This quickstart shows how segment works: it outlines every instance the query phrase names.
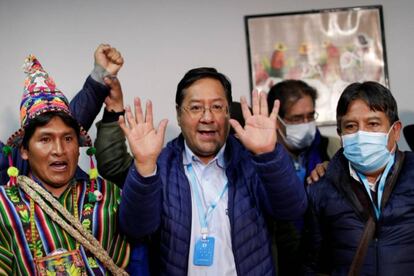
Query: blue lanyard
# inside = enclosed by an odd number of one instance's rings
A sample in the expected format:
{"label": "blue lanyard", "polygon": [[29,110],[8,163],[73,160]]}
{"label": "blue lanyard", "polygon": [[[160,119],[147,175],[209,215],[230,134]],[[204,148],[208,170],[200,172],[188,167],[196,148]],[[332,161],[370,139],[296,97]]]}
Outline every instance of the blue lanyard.
{"label": "blue lanyard", "polygon": [[193,169],[192,164],[188,164],[187,169],[190,175],[190,181],[189,181],[193,189],[196,203],[199,217],[199,221],[201,226],[201,232],[203,239],[206,239],[208,232],[208,221],[210,214],[214,211],[217,206],[218,203],[227,191],[228,189],[228,181],[225,185],[223,189],[219,195],[217,196],[216,200],[209,205],[206,212],[204,214],[203,209],[201,202],[200,193],[200,192],[198,188],[196,175]]}
{"label": "blue lanyard", "polygon": [[381,214],[381,202],[385,185],[386,178],[395,160],[395,155],[393,155],[391,159],[388,163],[386,167],[381,176],[377,190],[377,205],[374,204],[374,200],[373,200],[368,181],[365,175],[361,174],[358,171],[357,173],[363,183],[364,186],[369,196],[373,206],[376,216],[377,220],[378,220]]}

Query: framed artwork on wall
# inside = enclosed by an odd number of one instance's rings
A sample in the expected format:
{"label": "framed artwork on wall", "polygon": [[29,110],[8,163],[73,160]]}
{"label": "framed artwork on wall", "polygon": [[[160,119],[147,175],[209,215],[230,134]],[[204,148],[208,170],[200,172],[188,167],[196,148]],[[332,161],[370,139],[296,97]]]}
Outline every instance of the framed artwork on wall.
{"label": "framed artwork on wall", "polygon": [[362,6],[358,7],[327,9],[285,13],[254,15],[248,15],[244,17],[246,34],[251,88],[267,92],[271,86],[285,79],[300,79],[312,86],[318,91],[318,98],[316,102],[316,109],[319,114],[317,121],[318,125],[330,125],[335,124],[336,105],[340,95],[345,87],[351,83],[365,81],[376,81],[389,86],[386,56],[382,6]]}

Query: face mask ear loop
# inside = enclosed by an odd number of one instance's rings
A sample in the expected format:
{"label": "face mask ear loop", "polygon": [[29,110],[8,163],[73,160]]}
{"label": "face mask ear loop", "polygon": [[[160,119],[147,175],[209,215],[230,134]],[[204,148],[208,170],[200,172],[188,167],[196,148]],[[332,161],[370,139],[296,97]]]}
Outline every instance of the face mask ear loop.
{"label": "face mask ear loop", "polygon": [[278,120],[282,123],[282,125],[286,127],[287,124],[286,124],[282,118],[278,115],[277,116]]}
{"label": "face mask ear loop", "polygon": [[[387,134],[387,143],[388,145],[389,137],[389,136],[391,132],[392,131],[394,126],[398,121],[397,121],[393,123],[390,128]],[[397,143],[395,142],[393,147],[390,152],[393,153],[396,151]]]}
{"label": "face mask ear loop", "polygon": [[[286,131],[287,126],[285,122],[283,120],[278,114],[277,117],[277,118],[284,127]],[[278,126],[277,132],[278,131],[281,136],[282,136],[284,140],[286,140],[286,136],[283,132],[283,130],[282,132]]]}
{"label": "face mask ear loop", "polygon": [[394,126],[396,122],[394,122],[391,126],[387,134],[387,140],[389,136],[389,135],[393,129]]}

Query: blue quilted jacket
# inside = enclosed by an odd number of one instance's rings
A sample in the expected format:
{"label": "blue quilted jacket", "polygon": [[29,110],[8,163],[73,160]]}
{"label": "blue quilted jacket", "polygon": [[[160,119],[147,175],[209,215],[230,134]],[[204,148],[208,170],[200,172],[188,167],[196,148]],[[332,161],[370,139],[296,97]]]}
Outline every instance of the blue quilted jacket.
{"label": "blue quilted jacket", "polygon": [[[303,214],[307,206],[307,201],[303,185],[296,176],[288,155],[282,145],[278,144],[273,152],[253,157],[232,135],[227,140],[225,155],[226,163],[226,173],[229,181],[228,202],[228,212],[231,228],[232,247],[238,275],[274,275],[275,271],[271,254],[269,237],[264,219],[264,212],[280,219],[297,219]],[[170,142],[162,152],[158,160],[157,175],[146,178],[141,177],[132,165],[124,185],[123,194],[120,210],[120,220],[121,228],[132,238],[138,238],[159,231],[160,245],[160,273],[164,275],[187,275],[188,262],[191,228],[191,196],[190,187],[185,174],[182,158],[184,143],[183,136]]]}
{"label": "blue quilted jacket", "polygon": [[[372,205],[362,184],[350,177],[348,162],[340,149],[331,161],[324,178],[308,188],[310,213],[307,230],[308,235],[306,273],[313,276],[316,272],[323,272],[332,275],[347,275],[369,216],[374,216]],[[414,154],[410,152],[398,152],[395,163],[387,178],[384,196],[389,188],[391,196],[382,198],[381,215],[379,220],[375,220],[375,231],[374,238],[370,241],[366,255],[362,262],[361,275],[382,275],[386,276],[399,275],[414,275]],[[397,181],[390,181],[394,173]]]}

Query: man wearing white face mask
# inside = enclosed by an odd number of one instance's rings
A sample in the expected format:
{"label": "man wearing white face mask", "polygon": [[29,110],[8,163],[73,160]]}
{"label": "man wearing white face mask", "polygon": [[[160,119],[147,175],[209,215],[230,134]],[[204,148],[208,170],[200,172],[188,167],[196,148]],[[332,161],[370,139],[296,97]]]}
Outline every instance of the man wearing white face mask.
{"label": "man wearing white face mask", "polygon": [[331,160],[325,175],[320,181],[308,187],[309,206],[309,223],[306,224],[307,248],[306,272],[313,275],[315,272],[333,275],[412,275],[414,268],[414,233],[413,229],[414,219],[414,156],[412,152],[400,152],[397,146],[402,126],[399,120],[396,101],[386,87],[374,82],[352,83],[343,92],[337,105],[337,129],[342,141],[343,148]]}
{"label": "man wearing white face mask", "polygon": [[318,114],[315,110],[315,103],[317,96],[317,91],[302,80],[285,80],[274,85],[269,91],[267,100],[269,108],[273,106],[274,100],[278,99],[280,102],[280,108],[278,120],[278,135],[281,141],[289,152],[296,169],[297,174],[301,181],[305,186],[305,178],[314,170],[316,165],[329,160],[339,147],[339,142],[322,136],[316,126],[316,121]]}
{"label": "man wearing white face mask", "polygon": [[[277,122],[278,128],[277,132],[278,138],[288,151],[295,168],[298,177],[303,185],[306,185],[305,178],[315,169],[316,165],[328,160],[333,154],[327,149],[334,148],[335,153],[339,146],[339,138],[335,143],[330,139],[321,135],[316,125],[317,114],[315,110],[315,103],[317,96],[317,91],[302,80],[285,80],[274,85],[270,90],[268,94],[267,100],[269,108],[273,108],[273,103],[277,98],[280,102],[279,114]],[[277,258],[276,264],[278,264],[279,271],[279,275],[300,275],[300,250],[299,246],[303,224],[303,218],[294,222],[280,221],[270,221],[269,226],[272,238],[272,245],[273,253]]]}

